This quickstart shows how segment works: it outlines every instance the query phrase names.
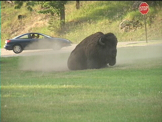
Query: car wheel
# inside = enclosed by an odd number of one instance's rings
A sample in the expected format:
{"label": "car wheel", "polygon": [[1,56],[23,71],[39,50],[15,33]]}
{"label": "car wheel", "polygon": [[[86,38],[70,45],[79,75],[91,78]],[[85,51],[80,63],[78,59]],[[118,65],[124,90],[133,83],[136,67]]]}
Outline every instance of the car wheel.
{"label": "car wheel", "polygon": [[13,52],[17,54],[22,52],[23,50],[21,46],[19,45],[14,45],[13,48]]}

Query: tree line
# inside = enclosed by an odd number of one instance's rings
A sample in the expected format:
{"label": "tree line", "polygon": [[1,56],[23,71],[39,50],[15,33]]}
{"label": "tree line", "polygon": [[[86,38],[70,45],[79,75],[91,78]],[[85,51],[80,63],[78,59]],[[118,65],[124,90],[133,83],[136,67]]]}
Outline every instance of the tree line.
{"label": "tree line", "polygon": [[[52,15],[49,17],[51,17],[49,23],[51,28],[53,25],[51,24],[56,22],[56,18],[57,18],[59,23],[58,23],[60,30],[65,24],[65,6],[68,2],[69,1],[64,1],[58,0],[60,1],[13,1],[14,3],[14,8],[17,9],[21,9],[21,8],[23,5],[28,9],[26,10],[33,11],[34,7],[34,6],[38,5],[42,9],[38,10],[38,13],[44,14],[48,14]],[[155,6],[161,6],[162,4],[162,2],[160,1],[140,1],[142,2],[146,2],[150,5]],[[76,0],[76,9],[80,9],[80,1],[78,0]],[[134,2],[136,2],[135,0]]]}
{"label": "tree line", "polygon": [[[60,25],[60,27],[63,27],[65,24],[65,3],[66,5],[68,1],[14,1],[15,10],[16,9],[20,9],[24,4],[25,6],[29,11],[33,11],[33,7],[36,5],[39,5],[41,8],[42,9],[37,12],[39,13],[46,14],[50,14],[52,18],[53,17],[55,16],[59,17]],[[80,7],[80,1],[78,0],[76,0],[76,9],[79,9]]]}

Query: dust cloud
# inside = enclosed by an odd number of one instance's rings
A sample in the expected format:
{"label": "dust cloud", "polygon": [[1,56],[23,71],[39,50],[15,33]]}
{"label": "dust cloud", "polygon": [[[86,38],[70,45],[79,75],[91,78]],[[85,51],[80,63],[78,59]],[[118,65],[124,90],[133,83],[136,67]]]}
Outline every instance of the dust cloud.
{"label": "dust cloud", "polygon": [[38,43],[33,43],[27,47],[27,49],[31,49],[34,47],[32,46],[37,46],[38,49],[42,49],[40,50],[33,51],[29,53],[22,52],[24,53],[22,57],[20,58],[19,62],[19,66],[21,70],[34,71],[47,71],[45,72],[54,71],[67,71],[68,69],[67,65],[67,61],[71,51],[73,48],[73,46],[63,47],[61,49],[61,45],[54,43],[56,44],[48,43],[50,42],[43,40],[45,41],[41,41]]}
{"label": "dust cloud", "polygon": [[156,63],[162,63],[162,44],[154,44],[156,45],[142,46],[126,47],[122,47],[117,49],[118,53],[117,51],[117,59],[116,66],[123,67],[121,66],[125,67],[140,66],[149,67],[149,65],[156,65]]}
{"label": "dust cloud", "polygon": [[68,69],[67,65],[67,61],[69,54],[70,53],[59,53],[59,52],[56,54],[57,53],[53,54],[47,54],[45,53],[40,55],[32,56],[24,56],[20,58],[19,65],[21,70],[34,71],[41,71],[45,72],[56,71],[67,71]]}
{"label": "dust cloud", "polygon": [[26,47],[25,48],[26,50],[35,49],[35,48],[40,49],[52,49],[56,50],[61,48],[61,44],[57,42],[48,40],[49,39],[41,39],[41,40],[33,42]]}
{"label": "dust cloud", "polygon": [[[29,56],[22,56],[19,61],[19,65],[21,70],[36,71],[44,71],[42,72],[48,71],[46,72],[55,71],[68,71],[67,62],[69,56],[71,52],[75,47],[75,46],[71,47],[59,50],[41,51],[34,54]],[[162,44],[157,44],[155,45],[143,46],[125,47],[118,47],[117,52],[117,59],[116,65],[112,67],[122,68],[129,68],[133,66],[138,67],[139,67],[143,66],[148,67],[151,65],[158,63],[162,63]]]}
{"label": "dust cloud", "polygon": [[[34,43],[31,44],[26,47],[26,50],[29,50],[35,48],[36,46],[38,50],[34,51],[31,52],[27,54],[28,53],[22,52],[24,53],[22,57],[20,58],[19,62],[19,66],[21,70],[30,71],[41,71],[45,72],[56,71],[67,71],[68,69],[67,65],[67,61],[71,51],[72,50],[67,48],[69,47],[62,47],[59,43],[51,43],[50,41],[42,39],[41,41]],[[70,47],[72,46],[68,46]]]}

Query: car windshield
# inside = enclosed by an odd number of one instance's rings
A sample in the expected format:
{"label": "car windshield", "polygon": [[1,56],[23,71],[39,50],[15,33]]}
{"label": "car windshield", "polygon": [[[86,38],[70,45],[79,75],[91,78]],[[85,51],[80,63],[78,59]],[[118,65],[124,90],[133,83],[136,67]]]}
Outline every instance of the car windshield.
{"label": "car windshield", "polygon": [[20,38],[24,36],[28,37],[27,36],[29,35],[24,34],[26,35],[20,35],[13,38],[14,39]]}
{"label": "car windshield", "polygon": [[43,34],[40,35],[42,35],[49,38],[53,38],[51,36]]}
{"label": "car windshield", "polygon": [[28,35],[24,35],[24,36],[17,37],[20,39],[29,39],[29,36]]}

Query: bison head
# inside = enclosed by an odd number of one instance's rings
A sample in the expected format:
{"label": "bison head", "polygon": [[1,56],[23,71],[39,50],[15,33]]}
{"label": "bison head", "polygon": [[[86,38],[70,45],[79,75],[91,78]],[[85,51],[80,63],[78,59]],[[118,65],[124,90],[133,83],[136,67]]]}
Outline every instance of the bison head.
{"label": "bison head", "polygon": [[98,44],[102,47],[103,51],[103,52],[105,55],[105,57],[104,57],[108,65],[109,64],[111,66],[115,65],[116,63],[117,47],[116,49],[117,44],[117,40],[116,36],[112,33],[108,33],[104,35],[98,40]]}

